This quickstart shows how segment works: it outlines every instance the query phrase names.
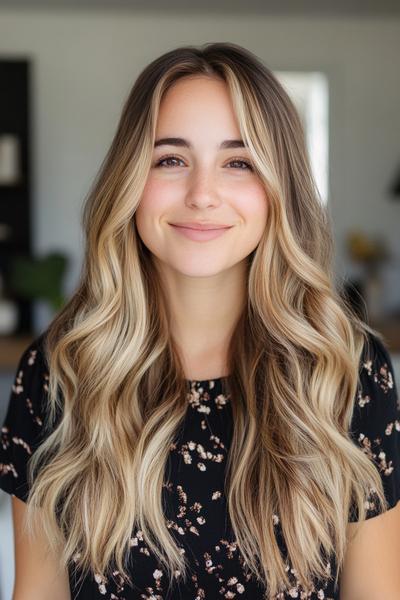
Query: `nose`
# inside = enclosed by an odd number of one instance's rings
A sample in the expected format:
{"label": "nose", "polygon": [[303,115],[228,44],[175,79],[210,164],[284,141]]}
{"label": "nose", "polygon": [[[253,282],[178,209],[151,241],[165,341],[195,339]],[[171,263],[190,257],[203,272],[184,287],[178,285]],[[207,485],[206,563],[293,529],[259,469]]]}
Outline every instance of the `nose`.
{"label": "nose", "polygon": [[221,202],[215,183],[213,176],[210,172],[207,172],[203,169],[193,173],[191,176],[188,190],[186,196],[186,205],[189,207],[195,207],[202,208],[218,206]]}

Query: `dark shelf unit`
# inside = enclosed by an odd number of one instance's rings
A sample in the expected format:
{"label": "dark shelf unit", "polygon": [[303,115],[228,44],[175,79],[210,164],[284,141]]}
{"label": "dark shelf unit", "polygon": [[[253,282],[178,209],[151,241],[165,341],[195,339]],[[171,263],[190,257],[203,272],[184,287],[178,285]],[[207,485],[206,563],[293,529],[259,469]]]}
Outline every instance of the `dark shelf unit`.
{"label": "dark shelf unit", "polygon": [[30,257],[32,253],[31,188],[31,117],[30,113],[31,99],[31,63],[29,59],[0,59],[0,137],[6,134],[15,136],[19,141],[19,169],[20,177],[17,182],[8,184],[0,184],[0,226],[3,232],[0,238],[0,273],[3,280],[3,292],[6,297],[15,301],[18,307],[18,323],[14,334],[28,334],[32,332],[32,301],[20,298],[12,290],[10,284],[10,269],[14,258],[18,256]]}

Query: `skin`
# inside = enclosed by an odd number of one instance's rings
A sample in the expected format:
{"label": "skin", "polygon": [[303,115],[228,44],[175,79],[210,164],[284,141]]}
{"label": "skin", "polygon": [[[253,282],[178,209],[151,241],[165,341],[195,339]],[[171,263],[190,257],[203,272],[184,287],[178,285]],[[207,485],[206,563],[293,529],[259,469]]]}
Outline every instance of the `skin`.
{"label": "skin", "polygon": [[33,538],[29,537],[23,529],[23,522],[26,515],[27,504],[17,497],[13,495],[11,496],[14,540],[15,579],[12,600],[71,600],[68,569],[59,569],[57,556],[48,553],[45,536],[39,530]]}
{"label": "skin", "polygon": [[348,523],[348,538],[353,540],[348,544],[340,584],[340,600],[397,600],[400,595],[400,571],[399,567],[400,547],[400,501],[396,506],[390,509],[385,513],[361,522],[356,537],[352,539],[354,534],[357,530],[357,523]]}
{"label": "skin", "polygon": [[[241,135],[227,86],[223,81],[204,76],[193,76],[179,81],[167,92],[161,104],[156,130],[156,140],[168,137],[183,138],[191,144],[192,148],[168,144],[154,148],[152,165],[141,200],[135,215],[136,227],[143,242],[151,252],[165,289],[171,313],[171,331],[182,357],[187,379],[204,379],[226,375],[226,354],[229,340],[246,301],[246,257],[257,247],[265,227],[268,211],[268,204],[265,188],[256,173],[240,161],[247,161],[251,164],[251,156],[247,147],[220,149],[220,144],[225,140],[241,140]],[[192,241],[179,233],[168,223],[205,220],[234,226],[220,237],[206,242]],[[156,162],[166,156],[170,157],[157,167]]]}

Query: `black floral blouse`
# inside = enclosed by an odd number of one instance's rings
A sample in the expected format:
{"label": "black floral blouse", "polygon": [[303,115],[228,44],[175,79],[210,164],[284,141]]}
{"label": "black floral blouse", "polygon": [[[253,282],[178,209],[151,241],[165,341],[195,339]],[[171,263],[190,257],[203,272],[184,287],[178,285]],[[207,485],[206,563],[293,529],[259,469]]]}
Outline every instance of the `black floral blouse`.
{"label": "black floral blouse", "polygon": [[[167,525],[191,564],[189,583],[184,586],[179,582],[179,573],[175,573],[174,588],[169,590],[166,574],[148,549],[140,530],[133,529],[131,541],[130,568],[134,588],[124,584],[117,569],[106,579],[95,573],[87,577],[77,586],[77,570],[69,568],[71,600],[105,599],[110,600],[168,600],[263,599],[265,590],[254,579],[246,568],[232,531],[224,489],[224,474],[232,431],[232,399],[222,393],[222,377],[213,380],[189,381],[188,406],[184,426],[172,445],[163,490],[163,503]],[[372,460],[382,478],[388,503],[393,508],[400,497],[400,407],[391,359],[385,346],[375,336],[371,336],[360,365],[360,380],[351,427],[352,438]],[[26,502],[28,492],[26,473],[27,462],[39,444],[44,420],[44,400],[48,387],[48,372],[41,349],[43,334],[35,339],[21,356],[10,395],[8,408],[1,432],[0,459],[0,488]],[[336,567],[334,557],[326,562],[326,579],[315,582],[314,589],[303,591],[296,578],[296,574],[287,561],[292,587],[274,598],[281,600],[292,598],[319,600],[339,600],[339,589],[334,589],[332,580]],[[274,515],[277,539],[281,540],[279,515]],[[376,514],[371,502],[367,519]]]}

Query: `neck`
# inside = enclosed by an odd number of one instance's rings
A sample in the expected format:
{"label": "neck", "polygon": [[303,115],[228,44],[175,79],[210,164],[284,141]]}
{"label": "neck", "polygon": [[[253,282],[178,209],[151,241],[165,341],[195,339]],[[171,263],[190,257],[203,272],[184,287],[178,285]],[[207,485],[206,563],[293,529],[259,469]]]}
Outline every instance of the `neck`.
{"label": "neck", "polygon": [[246,286],[247,268],[244,261],[220,273],[207,277],[198,277],[186,276],[173,270],[165,269],[162,274],[162,280],[165,288],[170,318],[170,330],[179,352],[187,379],[209,379],[228,375],[227,354],[231,337],[243,309],[246,298]]}

